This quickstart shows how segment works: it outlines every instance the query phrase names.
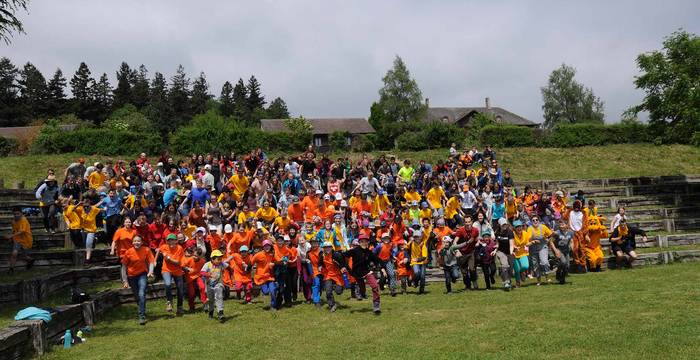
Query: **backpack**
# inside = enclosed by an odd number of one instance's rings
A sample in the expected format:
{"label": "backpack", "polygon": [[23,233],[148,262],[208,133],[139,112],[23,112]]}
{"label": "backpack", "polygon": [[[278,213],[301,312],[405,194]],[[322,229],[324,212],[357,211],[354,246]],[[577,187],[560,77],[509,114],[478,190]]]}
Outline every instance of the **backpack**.
{"label": "backpack", "polygon": [[71,288],[71,303],[74,304],[78,304],[91,299],[91,297],[86,293],[79,288],[78,287],[75,287]]}

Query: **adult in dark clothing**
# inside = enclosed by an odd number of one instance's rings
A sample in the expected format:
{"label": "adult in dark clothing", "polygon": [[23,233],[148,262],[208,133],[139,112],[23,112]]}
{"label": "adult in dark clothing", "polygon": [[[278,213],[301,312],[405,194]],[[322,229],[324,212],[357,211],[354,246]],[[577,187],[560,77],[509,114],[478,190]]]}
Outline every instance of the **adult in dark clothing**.
{"label": "adult in dark clothing", "polygon": [[455,232],[455,239],[452,247],[456,250],[459,250],[461,256],[458,256],[458,264],[462,273],[464,282],[466,289],[478,288],[475,256],[474,252],[479,235],[479,230],[473,227],[472,217],[466,216],[464,220],[464,225]]}
{"label": "adult in dark clothing", "polygon": [[357,281],[361,289],[367,284],[371,287],[373,300],[373,310],[376,315],[381,314],[380,303],[380,291],[378,283],[372,271],[372,264],[379,265],[381,261],[369,248],[369,238],[364,234],[359,236],[359,246],[349,250],[343,253],[344,257],[352,259],[352,266],[350,273]]}
{"label": "adult in dark clothing", "polygon": [[[617,227],[610,236],[611,248],[616,257],[617,268],[620,269],[624,261],[627,260],[628,266],[632,267],[633,262],[637,259],[637,255],[635,251],[636,247],[636,242],[635,238],[638,234],[642,236],[643,241],[647,241],[647,236],[645,231],[639,228],[628,226],[626,220],[622,219]],[[629,257],[625,260],[625,253]]]}
{"label": "adult in dark clothing", "polygon": [[47,232],[55,233],[57,227],[56,214],[58,207],[58,202],[59,188],[56,179],[54,175],[48,175],[43,185],[38,188],[35,194],[36,198],[41,202],[40,206],[43,216],[43,223],[44,227]]}

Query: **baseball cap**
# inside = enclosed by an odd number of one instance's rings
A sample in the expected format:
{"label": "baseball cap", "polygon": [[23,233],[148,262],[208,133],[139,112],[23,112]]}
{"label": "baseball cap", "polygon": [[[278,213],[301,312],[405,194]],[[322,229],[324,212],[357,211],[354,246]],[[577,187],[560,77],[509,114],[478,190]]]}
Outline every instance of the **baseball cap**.
{"label": "baseball cap", "polygon": [[178,237],[174,234],[169,234],[166,238],[166,240],[176,240],[177,238]]}
{"label": "baseball cap", "polygon": [[499,226],[507,225],[508,223],[507,219],[502,217],[498,221]]}
{"label": "baseball cap", "polygon": [[323,191],[319,190],[316,190],[316,195],[323,195]]}
{"label": "baseball cap", "polygon": [[239,250],[241,252],[247,252],[249,250],[247,246],[245,245],[244,245],[240,247]]}
{"label": "baseball cap", "polygon": [[224,232],[227,233],[231,233],[233,232],[233,228],[232,228],[231,224],[226,224],[224,228]]}
{"label": "baseball cap", "polygon": [[211,256],[211,258],[222,257],[223,255],[223,253],[221,251],[217,249],[217,250],[212,251]]}
{"label": "baseball cap", "polygon": [[515,220],[513,223],[513,227],[518,227],[523,225],[523,223],[519,220]]}
{"label": "baseball cap", "polygon": [[206,229],[203,227],[198,227],[196,230],[196,232],[199,232],[206,233]]}

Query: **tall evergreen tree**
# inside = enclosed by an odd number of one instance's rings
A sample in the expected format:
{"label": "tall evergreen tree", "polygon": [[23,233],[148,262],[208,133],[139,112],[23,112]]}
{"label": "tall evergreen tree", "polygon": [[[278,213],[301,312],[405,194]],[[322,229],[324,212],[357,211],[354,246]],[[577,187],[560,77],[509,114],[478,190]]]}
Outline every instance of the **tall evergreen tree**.
{"label": "tall evergreen tree", "polygon": [[134,75],[131,80],[132,100],[132,104],[136,106],[139,110],[147,106],[149,102],[149,85],[148,72],[146,67],[142,64],[137,71],[134,72]]}
{"label": "tall evergreen tree", "polygon": [[18,82],[20,89],[22,104],[25,110],[24,114],[31,119],[33,119],[46,114],[47,83],[44,77],[38,69],[32,64],[28,62],[20,72],[20,78]]}
{"label": "tall evergreen tree", "polygon": [[93,120],[91,110],[93,103],[91,88],[95,80],[91,77],[91,73],[87,65],[82,61],[78,69],[70,81],[71,88],[73,96],[72,101],[72,112],[76,114],[79,118]]}
{"label": "tall evergreen tree", "polygon": [[247,88],[248,98],[247,97],[248,109],[253,113],[256,109],[263,108],[266,103],[264,97],[261,92],[261,85],[253,74],[250,78],[246,87]]}
{"label": "tall evergreen tree", "polygon": [[[382,79],[384,84],[379,91],[380,98],[378,103],[380,108],[384,113],[383,119],[390,122],[401,121],[407,121],[416,119],[425,107],[423,103],[422,94],[415,79],[411,78],[409,71],[406,65],[400,57],[396,56],[393,62],[393,66]],[[376,128],[380,127],[383,124],[371,124]]]}
{"label": "tall evergreen tree", "polygon": [[248,104],[247,100],[248,94],[247,89],[242,79],[240,77],[233,90],[234,117],[240,121],[245,123],[249,123],[249,118],[250,112],[248,108]]}
{"label": "tall evergreen tree", "polygon": [[120,68],[116,73],[117,82],[117,86],[114,92],[114,108],[120,108],[124,105],[132,102],[132,85],[131,80],[133,77],[132,70],[126,62],[122,62]]}
{"label": "tall evergreen tree", "polygon": [[227,80],[223,85],[221,91],[220,98],[219,96],[220,107],[219,111],[222,116],[227,117],[234,115],[234,109],[233,88],[232,84]]}
{"label": "tall evergreen tree", "polygon": [[18,91],[17,78],[19,71],[6,56],[0,59],[0,126],[4,126],[21,125],[21,110],[19,106],[19,96]]}
{"label": "tall evergreen tree", "polygon": [[276,97],[270,104],[266,111],[266,115],[270,118],[277,119],[285,119],[290,117],[287,106],[283,99]]}
{"label": "tall evergreen tree", "polygon": [[66,86],[66,80],[60,68],[55,71],[55,72],[52,78],[48,83],[47,106],[47,113],[51,116],[59,116],[65,112],[66,100],[66,96],[64,90]]}
{"label": "tall evergreen tree", "polygon": [[193,83],[193,84],[190,102],[191,114],[195,115],[203,113],[207,111],[207,102],[213,97],[209,93],[209,86],[206,79],[204,72],[200,72],[199,76]]}
{"label": "tall evergreen tree", "polygon": [[183,124],[191,118],[190,107],[189,109],[190,84],[190,80],[187,76],[182,65],[179,65],[174,76],[171,79],[171,84],[168,93],[168,101],[173,115],[171,123],[172,129],[173,130]]}
{"label": "tall evergreen tree", "polygon": [[150,119],[154,126],[162,136],[166,136],[171,129],[170,118],[171,110],[169,105],[168,98],[167,84],[164,75],[156,71],[150,85],[149,96],[149,103],[144,112],[149,119]]}
{"label": "tall evergreen tree", "polygon": [[103,73],[99,80],[95,83],[91,89],[92,91],[94,102],[94,118],[98,124],[105,120],[108,117],[113,105],[114,95],[106,73]]}

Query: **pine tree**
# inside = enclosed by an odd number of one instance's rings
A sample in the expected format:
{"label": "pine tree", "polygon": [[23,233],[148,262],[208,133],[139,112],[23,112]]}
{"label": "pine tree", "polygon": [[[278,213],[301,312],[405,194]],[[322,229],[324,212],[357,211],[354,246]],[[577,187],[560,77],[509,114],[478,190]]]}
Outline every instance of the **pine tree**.
{"label": "pine tree", "polygon": [[222,116],[227,117],[234,115],[234,109],[233,88],[232,84],[227,80],[223,85],[221,91],[220,98],[219,96],[220,107],[219,111]]}
{"label": "pine tree", "polygon": [[156,72],[151,82],[149,94],[149,105],[145,108],[144,113],[151,121],[156,129],[162,136],[166,136],[171,129],[170,118],[170,109],[168,101],[168,94],[166,81],[164,76],[160,72]]}
{"label": "pine tree", "polygon": [[4,57],[0,59],[0,126],[5,126],[22,125],[20,104],[18,91],[17,78],[19,71],[8,58]]}
{"label": "pine tree", "polygon": [[191,114],[195,115],[203,113],[207,111],[207,102],[213,97],[209,93],[209,86],[206,79],[204,72],[200,72],[199,77],[194,81],[191,95],[190,104]]}
{"label": "pine tree", "polygon": [[70,82],[73,96],[72,101],[72,112],[76,114],[80,119],[92,120],[91,107],[93,103],[91,88],[94,82],[88,67],[84,62],[81,62],[78,69],[72,78]]}
{"label": "pine tree", "polygon": [[189,88],[190,84],[190,80],[187,76],[182,65],[179,65],[174,76],[171,79],[171,84],[168,93],[168,101],[173,115],[171,123],[172,131],[190,119],[191,115],[189,106],[189,98],[190,92]]}
{"label": "pine tree", "polygon": [[[425,108],[423,103],[422,94],[415,80],[411,77],[406,65],[400,57],[396,55],[392,67],[383,78],[384,85],[379,91],[380,99],[378,103],[379,107],[384,113],[383,119],[388,122],[407,121],[416,119]],[[381,126],[381,124],[371,124],[376,128]]]}
{"label": "pine tree", "polygon": [[256,109],[263,108],[266,103],[264,97],[261,93],[261,86],[255,76],[251,76],[246,87],[248,95],[247,102],[249,111],[253,113]]}
{"label": "pine tree", "polygon": [[47,85],[44,77],[38,69],[32,64],[28,62],[20,72],[20,78],[18,82],[20,87],[21,101],[24,108],[24,114],[31,119],[34,119],[46,114],[46,109]]}
{"label": "pine tree", "polygon": [[275,119],[285,119],[290,117],[287,106],[283,99],[276,97],[270,104],[266,111],[267,117]]}
{"label": "pine tree", "polygon": [[112,89],[107,77],[106,73],[103,73],[98,82],[95,83],[91,90],[92,90],[94,102],[94,118],[98,125],[108,117],[113,105],[114,96],[112,92]]}
{"label": "pine tree", "polygon": [[47,111],[50,116],[58,116],[65,113],[66,97],[64,90],[66,86],[66,80],[60,68],[55,71],[55,72],[52,78],[48,83],[47,106]]}
{"label": "pine tree", "polygon": [[126,62],[122,62],[120,68],[116,73],[117,82],[117,86],[114,92],[114,108],[120,108],[124,105],[132,102],[132,87],[131,80],[133,76],[132,71],[128,64]]}
{"label": "pine tree", "polygon": [[134,72],[134,75],[131,80],[132,98],[132,104],[136,106],[138,109],[142,109],[146,107],[149,103],[149,85],[148,72],[145,66],[142,64],[137,71]]}
{"label": "pine tree", "polygon": [[247,89],[242,79],[239,79],[233,90],[233,94],[234,116],[237,120],[244,123],[248,123],[250,119],[250,112],[248,108],[247,97],[248,96]]}

